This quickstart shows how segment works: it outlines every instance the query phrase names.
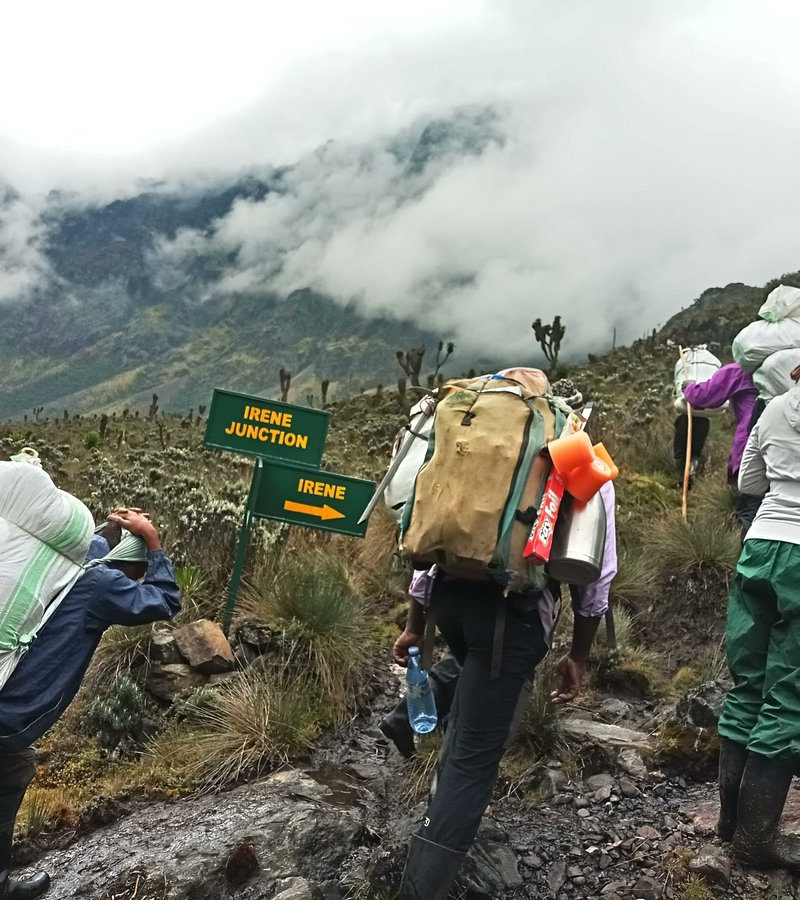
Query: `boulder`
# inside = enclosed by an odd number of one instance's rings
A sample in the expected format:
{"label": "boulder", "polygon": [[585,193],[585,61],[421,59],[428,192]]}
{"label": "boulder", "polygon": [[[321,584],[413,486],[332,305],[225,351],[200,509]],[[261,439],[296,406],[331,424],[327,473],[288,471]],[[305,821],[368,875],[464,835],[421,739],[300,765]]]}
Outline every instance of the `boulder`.
{"label": "boulder", "polygon": [[561,725],[567,735],[581,742],[598,746],[605,749],[624,750],[632,749],[642,752],[648,752],[651,748],[647,734],[618,726],[586,719],[568,718]]}
{"label": "boulder", "polygon": [[149,651],[149,657],[153,662],[164,665],[181,664],[185,662],[184,658],[179,650],[172,632],[168,631],[154,631],[151,637]]}
{"label": "boulder", "polygon": [[641,755],[636,749],[623,749],[619,754],[618,759],[618,763],[621,769],[629,775],[635,778],[645,778],[647,775],[647,768]]}
{"label": "boulder", "polygon": [[150,667],[146,681],[146,688],[152,694],[162,700],[172,703],[177,696],[197,688],[206,683],[206,677],[185,664],[171,664],[163,665],[157,664]]}
{"label": "boulder", "polygon": [[277,889],[275,896],[276,900],[318,900],[320,895],[313,885],[305,879],[300,877],[294,877],[278,882]]}
{"label": "boulder", "polygon": [[676,717],[677,721],[696,728],[716,729],[719,720],[726,695],[731,686],[730,682],[719,680],[704,683],[688,691],[686,695],[678,702],[676,709]]}
{"label": "boulder", "polygon": [[178,648],[191,667],[202,673],[209,675],[233,670],[235,661],[232,648],[219,625],[206,619],[201,619],[174,630],[174,637]]}
{"label": "boulder", "polygon": [[550,800],[560,793],[562,789],[568,782],[568,778],[565,772],[560,769],[548,769],[544,774],[537,785],[536,790],[542,799],[546,800]]}

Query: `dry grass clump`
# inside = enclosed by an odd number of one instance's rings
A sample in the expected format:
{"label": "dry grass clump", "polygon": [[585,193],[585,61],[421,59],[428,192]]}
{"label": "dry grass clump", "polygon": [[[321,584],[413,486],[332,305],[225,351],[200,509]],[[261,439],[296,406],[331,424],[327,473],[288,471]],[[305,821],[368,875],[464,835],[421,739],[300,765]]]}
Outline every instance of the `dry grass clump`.
{"label": "dry grass clump", "polygon": [[622,608],[614,608],[616,648],[610,646],[605,629],[600,627],[594,648],[594,660],[593,683],[603,688],[612,688],[629,695],[646,697],[663,693],[666,687],[661,654],[638,643],[636,639],[635,621],[631,613]]}
{"label": "dry grass clump", "polygon": [[685,578],[701,571],[727,577],[736,565],[741,548],[740,537],[730,521],[696,508],[690,515],[688,522],[684,522],[679,509],[668,513],[651,531],[646,545],[656,562],[659,576],[666,579],[674,576]]}
{"label": "dry grass clump", "polygon": [[222,685],[212,702],[197,705],[191,720],[162,734],[147,751],[147,761],[156,779],[162,782],[196,786],[203,791],[220,790],[242,779],[276,767],[309,750],[320,731],[319,700],[312,687],[299,680],[276,681],[271,675],[250,671],[241,674]]}
{"label": "dry grass clump", "polygon": [[135,626],[126,626],[114,625],[107,629],[94,656],[87,678],[89,689],[112,682],[120,673],[129,672],[134,668],[148,663],[148,650],[154,627],[152,623]]}
{"label": "dry grass clump", "polygon": [[356,690],[365,673],[369,652],[369,631],[362,601],[354,587],[346,563],[330,551],[319,549],[283,558],[279,566],[272,563],[263,567],[244,588],[239,610],[240,615],[257,619],[283,631],[284,656],[278,663],[287,671],[301,674],[314,686],[333,723],[342,721],[353,708]]}
{"label": "dry grass clump", "polygon": [[618,545],[618,570],[610,588],[610,597],[616,609],[620,604],[629,609],[637,610],[646,606],[656,594],[658,585],[657,571],[651,550],[636,545],[628,546]]}

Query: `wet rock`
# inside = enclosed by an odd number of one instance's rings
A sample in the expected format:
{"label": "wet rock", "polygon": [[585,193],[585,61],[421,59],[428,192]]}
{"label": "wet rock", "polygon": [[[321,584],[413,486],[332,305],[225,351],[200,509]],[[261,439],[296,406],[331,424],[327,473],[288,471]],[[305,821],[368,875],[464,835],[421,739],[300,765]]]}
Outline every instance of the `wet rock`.
{"label": "wet rock", "polygon": [[174,638],[171,632],[161,631],[155,631],[151,637],[149,651],[149,656],[152,661],[163,665],[176,664],[181,664],[185,661],[178,648]]}
{"label": "wet rock", "polygon": [[174,664],[160,665],[156,664],[150,667],[146,680],[146,687],[149,692],[160,699],[172,703],[177,696],[197,688],[206,683],[206,677],[186,664]]}
{"label": "wet rock", "polygon": [[659,900],[662,896],[662,884],[654,878],[647,876],[643,876],[635,884],[633,890],[633,896],[639,900]]}
{"label": "wet rock", "polygon": [[278,888],[274,898],[282,900],[318,900],[320,893],[313,885],[303,878],[295,877],[278,882]]}
{"label": "wet rock", "polygon": [[205,618],[191,623],[175,630],[174,637],[179,650],[193,668],[205,674],[211,674],[231,671],[234,666],[234,657],[232,649],[219,625]]}
{"label": "wet rock", "polygon": [[650,742],[647,734],[618,726],[585,719],[569,718],[564,721],[562,726],[564,731],[571,737],[583,743],[594,745],[607,750],[636,750],[640,752],[646,752],[650,750]]}
{"label": "wet rock", "polygon": [[608,773],[599,774],[593,775],[585,779],[585,784],[587,789],[592,792],[595,792],[607,787],[610,788],[614,785],[614,778]]}
{"label": "wet rock", "polygon": [[549,800],[559,794],[568,781],[568,777],[564,771],[560,769],[548,769],[543,776],[536,788],[537,793],[545,800]]}
{"label": "wet rock", "polygon": [[635,784],[635,783],[628,778],[623,777],[619,781],[619,786],[622,796],[629,799],[640,796],[641,792]]}
{"label": "wet rock", "polygon": [[600,704],[599,710],[602,714],[611,718],[616,719],[622,718],[629,714],[631,710],[631,705],[622,700],[617,698],[608,698]]}
{"label": "wet rock", "polygon": [[523,886],[523,880],[519,871],[517,857],[505,841],[505,834],[502,841],[490,839],[480,836],[474,845],[459,879],[459,884],[462,888],[488,897],[505,896]]}
{"label": "wet rock", "polygon": [[551,895],[555,899],[558,895],[566,880],[567,865],[566,861],[560,860],[553,863],[548,872],[547,880]]}
{"label": "wet rock", "polygon": [[[133,896],[136,873],[151,873],[169,886],[169,900],[205,900],[229,896],[233,880],[246,883],[242,895],[252,900],[264,900],[273,896],[276,884],[287,879],[305,879],[309,886],[338,878],[345,860],[361,846],[367,832],[361,810],[345,810],[319,800],[306,798],[326,789],[301,773],[280,775],[234,789],[221,797],[200,797],[188,802],[150,804],[64,849],[47,854],[36,863],[52,873],[54,897],[63,900]],[[117,889],[130,883],[131,893]],[[292,893],[283,896],[285,900],[295,900]],[[318,898],[314,893],[297,896]]]}
{"label": "wet rock", "polygon": [[637,837],[646,840],[656,840],[660,838],[659,832],[651,826],[645,825],[638,828],[636,832]]}
{"label": "wet rock", "polygon": [[690,871],[705,878],[710,881],[718,883],[726,883],[730,881],[732,870],[731,859],[718,847],[707,845],[702,847],[695,857],[689,863]]}
{"label": "wet rock", "polygon": [[634,749],[629,748],[621,750],[619,754],[618,759],[618,763],[621,769],[629,775],[636,778],[645,778],[647,775],[647,768],[640,753]]}
{"label": "wet rock", "polygon": [[711,728],[716,729],[726,695],[731,686],[730,682],[721,680],[704,683],[690,690],[678,703],[676,709],[676,715],[677,719],[697,728]]}

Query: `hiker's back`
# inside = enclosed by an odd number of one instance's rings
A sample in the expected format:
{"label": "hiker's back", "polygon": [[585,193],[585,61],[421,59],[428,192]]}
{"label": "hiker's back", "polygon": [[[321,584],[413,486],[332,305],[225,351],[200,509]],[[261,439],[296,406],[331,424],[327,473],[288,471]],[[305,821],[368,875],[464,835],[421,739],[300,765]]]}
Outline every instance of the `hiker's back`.
{"label": "hiker's back", "polygon": [[568,412],[556,402],[537,395],[548,387],[544,374],[530,369],[538,374],[534,380],[495,376],[452,382],[443,388],[436,409],[426,460],[416,477],[413,493],[405,507],[401,531],[401,552],[417,566],[437,564],[449,575],[472,580],[494,580],[514,591],[533,590],[544,585],[543,569],[529,564],[522,555],[543,491],[548,468],[540,450],[561,428]]}

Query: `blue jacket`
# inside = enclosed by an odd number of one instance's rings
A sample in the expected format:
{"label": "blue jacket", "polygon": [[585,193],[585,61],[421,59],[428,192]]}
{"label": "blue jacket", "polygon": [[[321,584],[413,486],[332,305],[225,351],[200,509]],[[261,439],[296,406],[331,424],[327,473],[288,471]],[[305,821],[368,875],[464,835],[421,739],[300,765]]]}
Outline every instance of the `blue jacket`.
{"label": "blue jacket", "polygon": [[[134,625],[172,618],[181,608],[181,599],[171,563],[162,550],[148,553],[148,567],[143,583],[130,580],[121,572],[101,564],[84,573],[43,628],[0,692],[0,752],[14,753],[23,750],[39,739],[60,717],[76,695],[104,631],[111,625]],[[103,538],[95,538],[88,557],[97,558],[109,550]]]}

